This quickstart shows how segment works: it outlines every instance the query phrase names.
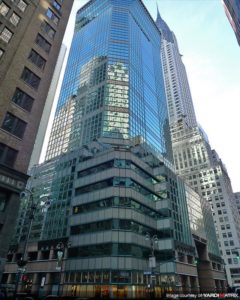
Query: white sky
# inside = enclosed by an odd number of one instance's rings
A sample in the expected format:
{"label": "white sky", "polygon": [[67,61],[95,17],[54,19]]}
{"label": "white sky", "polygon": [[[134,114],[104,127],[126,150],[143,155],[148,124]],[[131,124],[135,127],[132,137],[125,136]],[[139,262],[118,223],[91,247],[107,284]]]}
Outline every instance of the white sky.
{"label": "white sky", "polygon": [[[240,48],[237,43],[234,33],[225,14],[223,6],[220,0],[142,0],[155,20],[156,16],[156,1],[158,4],[160,13],[162,17],[167,23],[176,36],[181,54],[183,54],[183,60],[187,70],[190,87],[198,121],[202,126],[209,138],[211,146],[216,150],[226,166],[231,179],[234,192],[240,191],[240,82]],[[71,40],[73,32],[75,17],[77,10],[85,4],[88,0],[75,0],[69,22],[64,39],[64,44],[70,47]]]}

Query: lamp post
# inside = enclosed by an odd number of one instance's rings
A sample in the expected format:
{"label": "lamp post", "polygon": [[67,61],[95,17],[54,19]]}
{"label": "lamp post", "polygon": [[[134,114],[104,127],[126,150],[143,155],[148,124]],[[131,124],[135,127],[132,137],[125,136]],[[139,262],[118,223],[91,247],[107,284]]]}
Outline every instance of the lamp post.
{"label": "lamp post", "polygon": [[155,282],[156,278],[155,277],[155,273],[154,271],[156,267],[156,261],[154,244],[158,242],[158,238],[157,235],[155,235],[151,236],[148,232],[145,237],[145,239],[150,241],[151,250],[151,254],[149,257],[149,267],[151,270],[150,280],[150,284],[151,298],[154,299],[155,297]]}
{"label": "lamp post", "polygon": [[[32,225],[37,207],[38,207],[38,204],[34,203],[33,194],[32,190],[26,189],[20,194],[20,198],[23,198],[27,196],[28,198],[27,204],[30,204],[29,215],[29,225],[27,229],[27,232],[25,241],[23,249],[23,253],[21,257],[17,262],[18,268],[16,279],[14,294],[14,299],[16,298],[16,294],[18,290],[18,286],[21,278],[21,273],[24,273],[25,269],[24,267],[25,267],[28,261],[27,253],[27,249],[30,236],[31,232]],[[47,195],[43,195],[41,196],[40,197],[41,201],[40,205],[46,207],[50,205],[50,203],[49,199]]]}
{"label": "lamp post", "polygon": [[71,245],[70,241],[69,243],[68,241],[66,244],[62,242],[60,242],[56,245],[57,253],[57,263],[56,270],[60,271],[59,272],[59,282],[57,291],[57,295],[59,298],[60,294],[60,289],[62,282],[62,278],[63,266],[63,262],[65,251],[65,249],[69,248]]}

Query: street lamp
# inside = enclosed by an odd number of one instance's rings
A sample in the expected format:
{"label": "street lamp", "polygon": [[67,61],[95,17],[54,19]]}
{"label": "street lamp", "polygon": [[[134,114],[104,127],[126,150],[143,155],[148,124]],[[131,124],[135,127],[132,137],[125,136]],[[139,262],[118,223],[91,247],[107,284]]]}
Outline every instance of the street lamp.
{"label": "street lamp", "polygon": [[[30,204],[29,213],[29,225],[27,231],[27,233],[23,249],[23,253],[20,259],[20,260],[17,261],[18,269],[15,286],[14,295],[14,299],[16,298],[16,294],[18,289],[19,282],[20,282],[21,275],[25,270],[24,266],[25,267],[28,261],[27,253],[27,249],[30,236],[31,232],[32,225],[37,207],[38,207],[38,203],[34,203],[33,194],[32,190],[26,189],[20,194],[20,198],[28,197],[27,200],[27,205]],[[45,207],[49,207],[50,203],[50,201],[48,197],[48,195],[41,195],[40,197],[41,203],[40,201],[40,206]]]}
{"label": "street lamp", "polygon": [[68,241],[66,244],[62,242],[60,242],[56,245],[57,253],[57,263],[56,270],[60,271],[59,276],[59,282],[57,291],[57,295],[59,298],[60,294],[60,289],[62,282],[61,280],[62,276],[63,266],[63,262],[65,251],[65,249],[69,248],[71,245],[70,241],[69,243]]}
{"label": "street lamp", "polygon": [[150,242],[151,250],[151,254],[149,257],[149,268],[151,269],[150,282],[151,297],[154,299],[155,297],[155,277],[154,270],[156,267],[156,259],[154,251],[155,251],[154,245],[157,243],[158,243],[158,239],[157,235],[155,235],[151,236],[148,232],[145,237],[145,240],[149,240]]}

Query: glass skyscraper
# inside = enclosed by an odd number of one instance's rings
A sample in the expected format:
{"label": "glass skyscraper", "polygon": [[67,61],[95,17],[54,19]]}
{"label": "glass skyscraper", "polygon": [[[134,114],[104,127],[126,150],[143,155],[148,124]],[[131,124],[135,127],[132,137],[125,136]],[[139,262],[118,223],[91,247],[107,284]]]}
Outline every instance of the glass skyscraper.
{"label": "glass skyscraper", "polygon": [[[39,287],[39,282],[45,281],[44,289],[45,293],[55,293],[57,283],[59,294],[79,297],[146,298],[152,293],[159,298],[165,291],[184,292],[219,289],[224,289],[224,277],[217,246],[215,248],[210,245],[214,240],[214,233],[203,234],[205,223],[203,210],[200,199],[190,188],[186,188],[184,181],[174,174],[168,116],[160,51],[161,47],[161,34],[141,0],[91,0],[79,10],[76,18],[75,31],[47,152],[47,161],[33,170],[33,176],[28,186],[41,194],[41,189],[47,192],[52,201],[48,211],[41,218],[45,220],[43,226],[34,227],[35,235],[31,235],[35,244],[30,250],[35,261],[29,264],[27,272],[32,281],[31,291],[36,291]],[[65,251],[61,272],[56,269],[57,246],[60,241],[66,245],[72,244]],[[10,283],[12,279],[12,263],[3,275],[6,282]],[[208,254],[208,242],[211,250],[216,256],[209,258]],[[12,253],[9,257],[9,261],[16,260],[16,254]]]}
{"label": "glass skyscraper", "polygon": [[159,53],[161,38],[160,33],[148,12],[141,1],[130,0],[118,1],[103,0],[90,2],[78,11],[75,26],[75,31],[55,117],[46,157],[48,159],[65,152],[73,150],[99,137],[122,138],[126,139],[138,138],[146,142],[170,161],[172,158],[168,125],[168,117],[164,86],[161,69],[161,60]]}

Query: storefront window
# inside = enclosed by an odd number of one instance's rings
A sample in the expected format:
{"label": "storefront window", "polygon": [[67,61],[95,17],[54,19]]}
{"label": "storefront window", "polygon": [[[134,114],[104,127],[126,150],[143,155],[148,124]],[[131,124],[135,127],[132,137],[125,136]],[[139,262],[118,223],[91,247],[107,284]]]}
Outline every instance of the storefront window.
{"label": "storefront window", "polygon": [[125,271],[113,271],[112,274],[112,282],[115,283],[131,283],[131,272]]}
{"label": "storefront window", "polygon": [[105,283],[109,283],[110,279],[110,272],[108,271],[103,271],[103,282]]}
{"label": "storefront window", "polygon": [[83,283],[88,282],[88,272],[83,272],[82,275],[82,282],[85,282]]}
{"label": "storefront window", "polygon": [[101,272],[100,271],[96,271],[95,276],[95,282],[101,282]]}

